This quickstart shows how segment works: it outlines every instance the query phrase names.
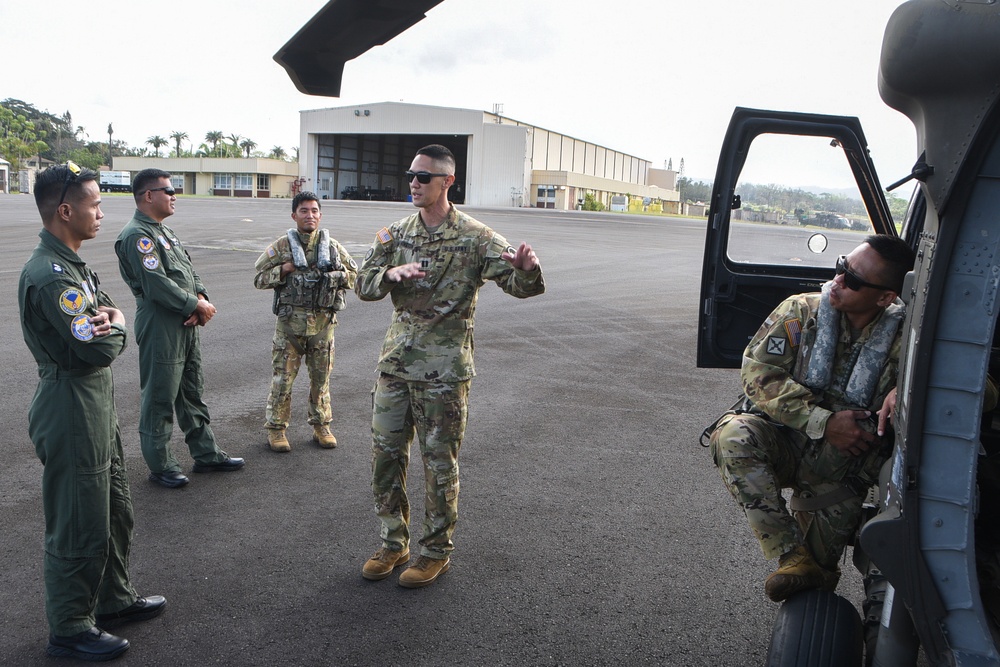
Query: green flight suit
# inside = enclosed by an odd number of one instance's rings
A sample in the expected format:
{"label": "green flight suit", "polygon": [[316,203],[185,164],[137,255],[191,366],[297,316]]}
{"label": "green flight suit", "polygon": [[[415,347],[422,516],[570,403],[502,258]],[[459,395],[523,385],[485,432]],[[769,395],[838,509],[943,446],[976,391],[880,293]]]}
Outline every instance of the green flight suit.
{"label": "green flight suit", "polygon": [[[474,313],[480,287],[489,279],[510,295],[524,299],[545,292],[541,268],[529,272],[518,270],[500,256],[506,250],[513,252],[505,239],[486,226],[452,207],[448,218],[432,232],[427,229],[417,212],[379,231],[359,271],[355,291],[361,300],[372,301],[390,295],[395,308],[378,363],[380,375],[373,390],[373,489],[384,547],[398,552],[409,547],[409,506],[406,494],[406,469],[414,431],[419,438],[425,471],[425,511],[420,554],[442,560],[452,551],[459,490],[458,454],[467,422],[469,386],[475,373],[473,358]],[[386,269],[413,262],[422,262],[426,277],[393,284],[384,280]]]}
{"label": "green flight suit", "polygon": [[43,467],[42,490],[45,521],[44,577],[46,593],[46,612],[51,634],[64,637],[82,632],[95,625],[95,613],[113,613],[133,604],[139,597],[129,581],[128,562],[133,530],[133,513],[121,438],[114,405],[114,386],[110,365],[126,347],[127,331],[121,324],[113,324],[109,335],[95,337],[88,319],[98,313],[97,305],[116,307],[100,287],[96,276],[78,255],[44,228],[39,235],[41,239],[22,271],[17,289],[23,338],[36,361],[40,379],[29,410],[29,434]]}
{"label": "green flight suit", "polygon": [[170,448],[174,410],[193,460],[204,463],[215,463],[226,459],[227,455],[218,448],[211,426],[208,409],[202,398],[204,383],[201,361],[199,326],[184,326],[184,321],[195,311],[199,294],[207,296],[205,288],[193,267],[190,258],[171,229],[138,211],[118,235],[115,245],[122,277],[136,298],[135,332],[139,348],[141,403],[139,430],[143,456],[151,472],[181,471],[180,465]]}

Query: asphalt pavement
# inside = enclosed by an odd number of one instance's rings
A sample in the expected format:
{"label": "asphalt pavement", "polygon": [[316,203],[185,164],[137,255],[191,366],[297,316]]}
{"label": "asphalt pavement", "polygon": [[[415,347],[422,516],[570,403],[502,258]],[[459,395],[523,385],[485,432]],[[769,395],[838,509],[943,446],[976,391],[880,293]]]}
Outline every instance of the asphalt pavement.
{"label": "asphalt pavement", "polygon": [[[461,454],[461,502],[451,568],[436,584],[417,591],[361,578],[361,566],[380,544],[370,488],[370,397],[377,355],[392,311],[390,302],[362,303],[351,294],[336,333],[336,362],[331,381],[336,450],[315,447],[306,421],[307,377],[296,380],[289,454],[270,453],[261,424],[270,381],[271,294],[252,287],[254,260],[291,225],[289,200],[180,199],[169,224],[185,244],[218,312],[202,335],[207,400],[222,448],[248,461],[240,473],[193,475],[188,486],[172,491],[150,483],[138,446],[138,351],[134,341],[113,366],[136,521],[130,573],[141,594],[165,594],[169,608],[158,618],[116,629],[133,643],[118,665],[624,665],[731,666],[763,664],[776,606],[765,598],[761,583],[770,569],[697,437],[736,397],[737,371],[695,368],[698,292],[705,222],[685,219],[528,209],[464,209],[511,241],[532,243],[544,268],[547,290],[543,296],[518,301],[490,283],[481,289],[475,329],[477,378],[472,383],[470,419]],[[0,325],[0,379],[7,392],[0,406],[6,444],[0,474],[0,527],[4,573],[0,590],[0,665],[52,665],[70,662],[47,657],[42,570],[41,468],[27,434],[27,410],[37,382],[35,366],[22,339],[15,304],[18,274],[37,241],[38,215],[29,196],[0,195],[1,286],[12,309]],[[410,204],[327,201],[323,222],[360,262],[379,228],[412,212]],[[101,233],[80,251],[132,323],[135,303],[119,275],[112,243],[133,212],[131,196],[106,195]],[[415,445],[409,469],[416,540],[423,508],[421,459]],[[861,586],[847,567],[839,591],[857,603]],[[176,429],[172,446],[187,472],[193,463]]]}

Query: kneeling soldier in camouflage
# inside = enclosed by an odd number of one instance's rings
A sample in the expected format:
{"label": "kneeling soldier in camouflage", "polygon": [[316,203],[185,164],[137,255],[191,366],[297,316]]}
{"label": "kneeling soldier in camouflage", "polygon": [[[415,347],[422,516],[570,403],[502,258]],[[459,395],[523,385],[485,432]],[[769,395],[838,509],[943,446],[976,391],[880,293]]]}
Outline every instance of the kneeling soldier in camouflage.
{"label": "kneeling soldier in camouflage", "polygon": [[[905,273],[913,266],[913,251],[898,238],[876,234],[837,262],[836,278],[824,285],[821,292],[791,296],[772,312],[745,349],[741,375],[745,400],[741,408],[721,417],[710,437],[711,453],[727,486],[744,511],[767,559],[779,557],[779,567],[765,581],[765,592],[773,601],[781,601],[800,591],[812,589],[834,590],[839,579],[838,561],[859,520],[862,502],[868,487],[874,483],[892,444],[876,436],[873,416],[895,384],[905,305],[898,299]],[[781,494],[782,488],[792,488],[791,515]]]}

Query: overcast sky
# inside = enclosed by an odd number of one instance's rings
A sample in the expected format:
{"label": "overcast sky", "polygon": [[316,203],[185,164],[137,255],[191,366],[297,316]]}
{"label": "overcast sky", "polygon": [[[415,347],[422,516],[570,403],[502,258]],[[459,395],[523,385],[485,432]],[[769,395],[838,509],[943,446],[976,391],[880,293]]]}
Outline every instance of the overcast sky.
{"label": "overcast sky", "polygon": [[46,3],[4,2],[0,12],[0,41],[7,56],[0,80],[0,98],[15,97],[57,115],[70,111],[75,125],[82,125],[93,140],[107,140],[107,124],[113,123],[116,138],[141,148],[149,137],[184,131],[195,149],[213,129],[250,138],[265,152],[278,145],[288,152],[299,143],[299,110],[391,101],[486,110],[501,102],[505,116],[651,160],[655,168],[684,159],[687,177],[711,180],[729,118],[735,106],[860,116],[883,185],[907,174],[916,157],[915,133],[908,119],[884,105],[877,92],[878,61],[885,24],[899,0],[702,0],[503,0],[445,0],[406,33],[346,64],[341,99],[301,95],[272,56],[327,0],[176,0],[156,2],[54,0]]}

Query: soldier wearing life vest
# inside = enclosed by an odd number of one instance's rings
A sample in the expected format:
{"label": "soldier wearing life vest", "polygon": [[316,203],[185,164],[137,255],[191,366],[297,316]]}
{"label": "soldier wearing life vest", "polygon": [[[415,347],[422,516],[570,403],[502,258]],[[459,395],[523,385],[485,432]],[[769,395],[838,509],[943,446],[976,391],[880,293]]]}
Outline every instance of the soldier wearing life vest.
{"label": "soldier wearing life vest", "polygon": [[274,289],[273,310],[277,318],[272,351],[273,374],[270,394],[266,405],[265,424],[270,448],[277,452],[288,452],[291,448],[286,432],[290,417],[291,388],[304,356],[310,381],[308,422],[313,426],[313,438],[322,448],[333,448],[338,443],[330,428],[332,416],[329,388],[329,377],[334,364],[334,332],[337,322],[336,314],[345,307],[345,291],[353,288],[357,272],[357,265],[343,246],[330,236],[328,230],[319,228],[322,217],[320,201],[314,193],[303,190],[293,198],[291,216],[297,226],[270,244],[256,262],[254,284],[257,289]]}

